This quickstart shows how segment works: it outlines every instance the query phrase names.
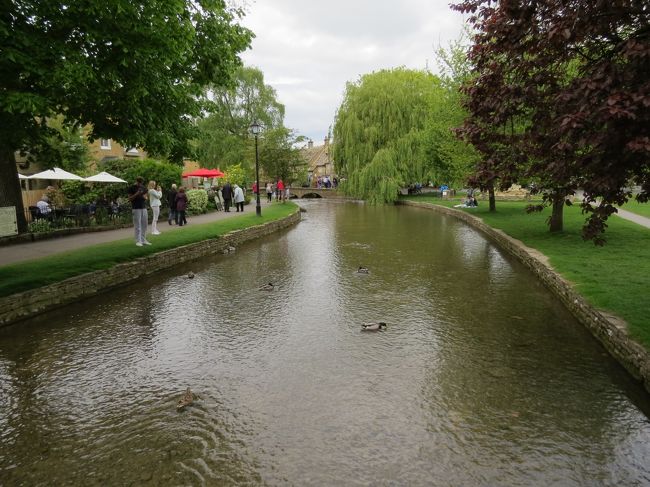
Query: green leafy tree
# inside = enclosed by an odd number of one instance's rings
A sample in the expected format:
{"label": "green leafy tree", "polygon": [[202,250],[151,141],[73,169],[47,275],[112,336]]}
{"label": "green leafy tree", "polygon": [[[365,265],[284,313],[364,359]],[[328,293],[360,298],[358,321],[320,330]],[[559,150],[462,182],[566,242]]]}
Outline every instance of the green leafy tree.
{"label": "green leafy tree", "polygon": [[228,7],[223,0],[96,0],[63,3],[53,0],[6,0],[0,12],[0,206],[16,206],[20,232],[26,230],[14,153],[39,145],[49,133],[45,121],[60,114],[65,125],[90,126],[89,139],[111,138],[128,147],[139,146],[152,153],[167,154],[178,162],[191,150],[187,142],[193,135],[193,119],[201,113],[203,88],[208,85],[221,86],[229,82],[232,72],[241,64],[238,54],[249,46],[252,33],[237,23],[242,11]]}
{"label": "green leafy tree", "polygon": [[76,125],[65,125],[62,115],[47,120],[46,132],[36,145],[31,146],[26,158],[30,163],[38,161],[41,166],[46,169],[58,167],[71,172],[84,173],[88,164],[91,160],[89,145],[82,128]]}
{"label": "green leafy tree", "polygon": [[226,173],[224,180],[229,182],[233,185],[236,184],[242,187],[246,187],[250,176],[248,176],[246,171],[241,164],[237,164],[229,167]]}
{"label": "green leafy tree", "polygon": [[446,103],[440,79],[427,72],[399,68],[391,70],[384,70],[362,76],[358,82],[347,84],[344,100],[337,113],[334,129],[334,146],[333,155],[338,167],[339,174],[347,179],[345,191],[354,196],[378,203],[391,202],[397,199],[400,188],[408,184],[425,180],[432,172],[433,162],[430,156],[432,148],[425,129],[435,105]]}
{"label": "green leafy tree", "polygon": [[271,130],[282,127],[285,107],[277,101],[277,94],[274,88],[264,83],[263,73],[256,67],[240,67],[235,73],[233,85],[226,87],[210,87],[207,94],[212,101],[208,111],[208,115],[198,122],[199,135],[196,141],[196,154],[203,167],[226,169],[233,164],[243,164],[247,170],[250,169],[249,156],[252,145],[249,129],[251,122],[256,121]]}
{"label": "green leafy tree", "polygon": [[[305,141],[305,137],[296,135],[295,132],[284,127],[280,127],[268,130],[265,130],[259,140],[259,156],[260,166],[264,173],[268,178],[275,179],[280,178],[287,184],[291,184],[296,181],[306,181],[307,177],[307,163],[296,145]],[[263,179],[260,184],[263,185]]]}

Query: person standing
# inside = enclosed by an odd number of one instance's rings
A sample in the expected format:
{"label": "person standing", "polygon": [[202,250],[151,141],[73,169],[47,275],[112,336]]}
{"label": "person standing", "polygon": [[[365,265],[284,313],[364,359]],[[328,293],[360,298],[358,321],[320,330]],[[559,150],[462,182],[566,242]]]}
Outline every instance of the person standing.
{"label": "person standing", "polygon": [[271,182],[267,182],[266,185],[266,189],[267,199],[270,204],[272,200],[273,191],[273,187]]}
{"label": "person standing", "polygon": [[214,199],[217,212],[223,210],[222,195],[222,191],[220,187],[216,186],[214,189]]}
{"label": "person standing", "polygon": [[175,203],[177,214],[177,222],[178,226],[182,226],[187,224],[186,215],[186,210],[188,201],[185,193],[185,189],[182,185],[178,190],[176,196]]}
{"label": "person standing", "polygon": [[234,200],[236,207],[236,211],[239,212],[243,212],[244,210],[244,194],[242,188],[235,184],[234,187]]}
{"label": "person standing", "polygon": [[285,194],[285,187],[284,183],[282,179],[278,179],[277,186],[276,184],[277,194],[277,199],[280,200],[284,200]]}
{"label": "person standing", "polygon": [[173,220],[176,224],[178,223],[176,215],[176,204],[175,200],[177,192],[177,185],[172,183],[171,190],[167,196],[167,200],[169,207],[168,222],[171,226]]}
{"label": "person standing", "polygon": [[148,188],[149,188],[148,192],[149,202],[152,209],[153,216],[152,219],[152,235],[160,235],[161,232],[157,229],[157,224],[160,212],[161,205],[162,191],[160,185],[156,185],[156,182],[152,180],[149,183]]}
{"label": "person standing", "polygon": [[147,224],[148,218],[146,206],[147,190],[144,185],[142,177],[136,177],[136,183],[128,188],[128,198],[131,203],[135,237],[136,242],[136,246],[151,245],[146,239]]}
{"label": "person standing", "polygon": [[222,189],[222,195],[224,203],[224,211],[229,212],[232,201],[233,193],[232,188],[229,182],[226,182]]}

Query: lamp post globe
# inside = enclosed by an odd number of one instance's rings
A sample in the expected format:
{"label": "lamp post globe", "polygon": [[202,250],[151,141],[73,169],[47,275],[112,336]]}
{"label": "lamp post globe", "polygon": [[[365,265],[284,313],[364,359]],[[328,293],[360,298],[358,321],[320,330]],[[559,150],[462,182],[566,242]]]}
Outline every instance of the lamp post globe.
{"label": "lamp post globe", "polygon": [[261,125],[257,121],[253,121],[249,128],[250,133],[255,136],[255,159],[256,181],[257,192],[256,193],[256,215],[261,217],[260,187],[259,178],[259,168],[258,145],[258,136],[261,131]]}

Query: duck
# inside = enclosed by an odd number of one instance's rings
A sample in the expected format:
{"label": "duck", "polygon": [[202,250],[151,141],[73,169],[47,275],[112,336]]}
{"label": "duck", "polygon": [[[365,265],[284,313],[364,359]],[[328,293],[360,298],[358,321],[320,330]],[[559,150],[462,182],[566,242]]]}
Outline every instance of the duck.
{"label": "duck", "polygon": [[182,410],[187,406],[191,405],[192,404],[194,400],[194,396],[189,387],[188,387],[185,392],[181,397],[177,405],[177,410],[181,411]]}
{"label": "duck", "polygon": [[275,287],[276,286],[272,283],[270,282],[260,287],[259,289],[265,291],[273,291]]}
{"label": "duck", "polygon": [[368,268],[363,266],[359,266],[357,270],[357,273],[362,274],[369,274],[369,270]]}
{"label": "duck", "polygon": [[377,323],[373,323],[363,324],[361,326],[361,331],[380,331],[386,328],[387,324],[384,322],[375,322]]}
{"label": "duck", "polygon": [[193,279],[195,276],[193,272],[189,272],[187,276],[188,279]]}

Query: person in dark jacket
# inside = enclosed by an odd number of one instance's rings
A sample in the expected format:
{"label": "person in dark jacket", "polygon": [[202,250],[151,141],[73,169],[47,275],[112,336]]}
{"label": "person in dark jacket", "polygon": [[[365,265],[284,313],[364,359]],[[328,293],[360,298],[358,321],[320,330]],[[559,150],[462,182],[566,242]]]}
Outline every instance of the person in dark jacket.
{"label": "person in dark jacket", "polygon": [[229,182],[226,182],[222,189],[222,195],[224,202],[224,210],[229,213],[231,204],[232,204],[233,190]]}
{"label": "person in dark jacket", "polygon": [[177,185],[172,183],[171,190],[168,194],[167,200],[169,207],[168,222],[171,226],[173,221],[178,224],[176,208],[176,201],[175,201],[177,193]]}
{"label": "person in dark jacket", "polygon": [[186,210],[188,201],[185,192],[185,188],[181,186],[178,190],[175,200],[175,205],[177,213],[177,222],[178,226],[182,226],[187,223],[186,216]]}

